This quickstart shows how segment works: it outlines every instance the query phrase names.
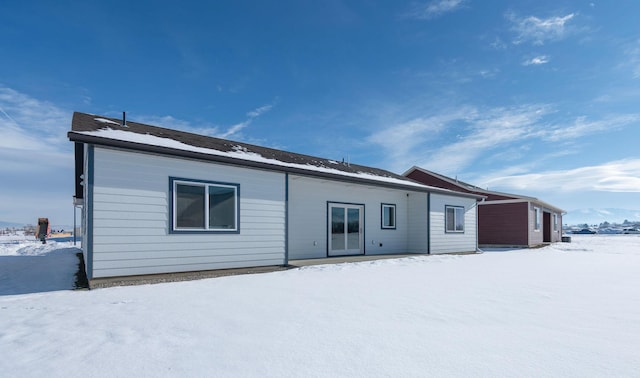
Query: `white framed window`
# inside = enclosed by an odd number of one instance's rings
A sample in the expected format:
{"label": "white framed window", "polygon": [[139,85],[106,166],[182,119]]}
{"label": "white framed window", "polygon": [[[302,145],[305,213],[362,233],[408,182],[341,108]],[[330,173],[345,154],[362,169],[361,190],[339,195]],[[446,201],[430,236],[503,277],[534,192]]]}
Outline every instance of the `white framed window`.
{"label": "white framed window", "polygon": [[171,233],[190,232],[216,232],[239,233],[239,184],[234,184],[175,178],[170,178],[171,204]]}
{"label": "white framed window", "polygon": [[558,230],[558,215],[554,213],[553,216],[553,230],[556,231]]}
{"label": "white framed window", "polygon": [[381,204],[381,229],[396,229],[396,204]]}
{"label": "white framed window", "polygon": [[450,206],[446,205],[445,208],[445,231],[449,233],[449,232],[460,233],[464,232],[464,225],[465,221],[464,216],[464,207],[454,206]]}
{"label": "white framed window", "polygon": [[534,207],[534,230],[539,231],[540,229],[541,221],[540,223],[540,218],[541,214],[540,213],[540,209],[536,207]]}

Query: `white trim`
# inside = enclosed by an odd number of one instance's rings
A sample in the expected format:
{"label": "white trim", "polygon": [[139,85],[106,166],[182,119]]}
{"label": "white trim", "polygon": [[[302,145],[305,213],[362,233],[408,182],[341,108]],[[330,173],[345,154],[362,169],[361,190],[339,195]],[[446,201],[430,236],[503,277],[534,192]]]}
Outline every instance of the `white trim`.
{"label": "white trim", "polygon": [[[445,225],[444,230],[445,228],[445,233],[465,233],[465,206],[445,205],[444,217]],[[448,230],[448,214],[447,210],[450,208],[454,210],[453,216],[454,216],[453,222],[454,224],[454,230]],[[458,210],[462,210],[462,230],[457,230],[458,218]]]}
{"label": "white trim", "polygon": [[540,232],[541,230],[542,223],[540,217],[542,212],[540,207],[534,205],[533,209],[534,211],[534,232]]}
{"label": "white trim", "polygon": [[[397,227],[397,213],[396,206],[397,205],[393,204],[382,203],[381,206],[381,228],[384,229],[396,229]],[[384,221],[385,219],[385,209],[389,208],[387,209],[393,209],[390,215],[392,215],[390,217],[391,225],[385,225]]]}

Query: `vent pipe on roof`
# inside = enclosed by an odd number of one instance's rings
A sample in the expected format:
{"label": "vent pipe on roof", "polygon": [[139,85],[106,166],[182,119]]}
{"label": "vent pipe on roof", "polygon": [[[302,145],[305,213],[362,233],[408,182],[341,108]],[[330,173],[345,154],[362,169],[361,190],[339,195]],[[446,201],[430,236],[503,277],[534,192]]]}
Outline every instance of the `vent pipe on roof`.
{"label": "vent pipe on roof", "polygon": [[126,122],[126,113],[127,112],[123,111],[122,121],[122,125],[120,126],[124,127],[127,127]]}

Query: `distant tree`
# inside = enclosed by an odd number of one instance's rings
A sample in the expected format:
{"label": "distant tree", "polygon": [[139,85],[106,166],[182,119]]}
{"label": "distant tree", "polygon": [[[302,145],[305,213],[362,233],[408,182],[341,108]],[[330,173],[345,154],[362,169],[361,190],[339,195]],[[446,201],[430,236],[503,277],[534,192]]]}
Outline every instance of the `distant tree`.
{"label": "distant tree", "polygon": [[623,225],[627,225],[631,223],[626,219],[625,219],[623,223]]}
{"label": "distant tree", "polygon": [[589,228],[589,225],[586,223],[582,224],[579,224],[578,227],[585,228]]}
{"label": "distant tree", "polygon": [[599,228],[606,228],[611,227],[611,224],[607,221],[604,222],[599,225]]}

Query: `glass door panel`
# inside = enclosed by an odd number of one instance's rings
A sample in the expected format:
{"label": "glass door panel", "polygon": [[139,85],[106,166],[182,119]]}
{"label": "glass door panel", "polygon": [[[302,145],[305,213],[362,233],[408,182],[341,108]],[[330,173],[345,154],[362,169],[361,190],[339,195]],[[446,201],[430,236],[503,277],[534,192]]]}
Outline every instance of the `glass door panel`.
{"label": "glass door panel", "polygon": [[356,208],[348,208],[347,211],[347,250],[360,250],[360,210]]}
{"label": "glass door panel", "polygon": [[345,249],[345,209],[340,207],[331,207],[331,251],[341,251]]}
{"label": "glass door panel", "polygon": [[330,236],[329,237],[329,256],[353,255],[364,254],[363,241],[363,221],[364,207],[360,205],[330,204],[329,209],[330,218],[329,223]]}

